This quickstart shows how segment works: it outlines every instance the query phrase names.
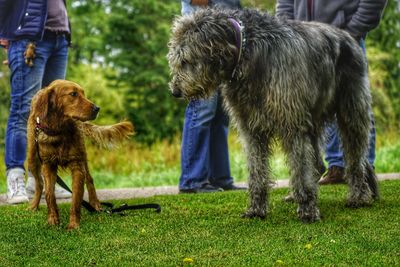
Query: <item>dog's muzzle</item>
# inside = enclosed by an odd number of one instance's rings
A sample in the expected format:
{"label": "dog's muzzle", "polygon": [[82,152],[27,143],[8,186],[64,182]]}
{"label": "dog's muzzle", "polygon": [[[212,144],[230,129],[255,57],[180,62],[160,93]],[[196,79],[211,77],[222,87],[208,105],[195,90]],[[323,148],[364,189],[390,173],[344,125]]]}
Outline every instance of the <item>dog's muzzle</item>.
{"label": "dog's muzzle", "polygon": [[174,90],[171,92],[172,96],[174,96],[176,98],[182,98],[183,96],[181,91],[179,90]]}
{"label": "dog's muzzle", "polygon": [[92,115],[91,120],[95,119],[97,116],[100,110],[100,107],[99,107],[95,105],[93,105],[92,110]]}

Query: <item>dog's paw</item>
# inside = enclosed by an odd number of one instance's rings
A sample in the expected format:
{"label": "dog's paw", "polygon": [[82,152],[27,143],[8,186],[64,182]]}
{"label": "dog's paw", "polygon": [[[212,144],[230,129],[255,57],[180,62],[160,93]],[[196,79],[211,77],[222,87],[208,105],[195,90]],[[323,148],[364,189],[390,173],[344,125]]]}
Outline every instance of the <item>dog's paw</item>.
{"label": "dog's paw", "polygon": [[50,215],[48,216],[48,220],[47,220],[49,225],[58,225],[60,224],[60,220],[59,220],[58,216],[54,215]]}
{"label": "dog's paw", "polygon": [[346,207],[351,208],[359,208],[369,206],[371,206],[373,201],[371,197],[370,199],[348,199],[346,203]]}
{"label": "dog's paw", "polygon": [[67,230],[71,230],[78,229],[80,225],[79,224],[74,222],[70,222],[67,227]]}
{"label": "dog's paw", "polygon": [[101,205],[99,201],[90,201],[90,205],[97,211],[102,211],[102,209]]}
{"label": "dog's paw", "polygon": [[321,220],[320,212],[318,208],[315,206],[313,206],[299,205],[297,212],[298,216],[303,223],[311,223],[316,222]]}
{"label": "dog's paw", "polygon": [[373,199],[371,192],[367,192],[363,194],[359,194],[355,195],[355,194],[349,196],[346,203],[346,207],[353,208],[358,208],[372,205]]}
{"label": "dog's paw", "polygon": [[28,211],[32,211],[35,212],[39,210],[39,207],[36,205],[32,205],[27,208]]}
{"label": "dog's paw", "polygon": [[245,213],[241,214],[241,217],[244,218],[257,218],[265,219],[266,217],[266,212],[262,210],[248,209]]}

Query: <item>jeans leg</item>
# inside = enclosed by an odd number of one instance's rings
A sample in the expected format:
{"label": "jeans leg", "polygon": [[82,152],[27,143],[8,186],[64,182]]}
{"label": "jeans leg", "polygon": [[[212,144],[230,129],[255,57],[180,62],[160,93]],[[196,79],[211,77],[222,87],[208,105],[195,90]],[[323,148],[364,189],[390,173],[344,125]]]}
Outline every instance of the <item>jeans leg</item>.
{"label": "jeans leg", "polygon": [[49,40],[53,46],[52,52],[48,59],[45,70],[43,78],[43,87],[47,86],[53,81],[59,79],[65,79],[68,57],[68,42],[64,36],[59,36],[55,39]]}
{"label": "jeans leg", "polygon": [[368,160],[372,167],[374,164],[376,156],[375,152],[376,146],[376,131],[374,117],[372,113],[371,115],[371,126],[369,138],[369,143],[368,156]]}
{"label": "jeans leg", "polygon": [[[327,137],[326,148],[326,155],[325,159],[328,163],[328,168],[331,168],[332,166],[345,167],[345,165],[342,148],[341,149],[341,144],[336,121],[327,127],[326,132]],[[375,157],[376,133],[374,118],[371,113],[371,127],[369,137],[369,144],[368,153],[367,157],[370,164],[374,167]]]}
{"label": "jeans leg", "polygon": [[209,182],[210,174],[210,129],[213,118],[214,119],[218,100],[217,95],[215,95],[205,100],[194,100],[190,101],[186,109],[181,152],[181,171],[182,171],[179,184],[179,189],[189,189],[198,188]]}
{"label": "jeans leg", "polygon": [[24,52],[29,41],[28,40],[12,41],[8,52],[9,62],[9,66],[11,73],[11,103],[6,134],[5,161],[7,169],[18,167],[24,168],[24,162],[26,158],[27,137],[26,136],[27,120],[29,115],[31,100],[34,95],[41,87],[42,77],[47,56],[39,51],[41,49],[36,49],[36,57],[34,61],[34,65],[31,67],[25,64],[24,56]]}
{"label": "jeans leg", "polygon": [[228,147],[228,131],[229,119],[222,106],[222,98],[218,95],[218,101],[215,118],[212,122],[211,126],[210,139],[210,157],[211,175],[210,182],[214,185],[222,187],[225,187],[233,184],[233,178],[231,177]]}
{"label": "jeans leg", "polygon": [[186,1],[181,1],[181,11],[182,15],[190,14],[191,13],[197,10],[195,9],[198,9],[198,7],[185,2]]}
{"label": "jeans leg", "polygon": [[341,143],[338,132],[337,125],[336,121],[335,121],[326,128],[326,154],[325,159],[328,163],[328,168],[335,166],[344,168],[345,164],[344,163],[343,153],[341,147]]}

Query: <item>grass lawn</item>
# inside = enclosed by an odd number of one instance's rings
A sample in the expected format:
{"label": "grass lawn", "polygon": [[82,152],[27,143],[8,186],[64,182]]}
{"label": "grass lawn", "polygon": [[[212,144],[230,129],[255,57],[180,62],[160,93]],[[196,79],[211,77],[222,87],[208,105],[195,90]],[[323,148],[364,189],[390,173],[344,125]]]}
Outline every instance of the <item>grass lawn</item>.
{"label": "grass lawn", "polygon": [[157,202],[162,205],[162,212],[158,214],[152,211],[129,211],[126,216],[99,214],[91,215],[84,211],[81,229],[74,231],[67,231],[69,204],[61,205],[61,227],[50,227],[46,225],[46,209],[43,205],[39,212],[25,211],[26,206],[0,206],[0,266],[88,266],[92,265],[109,266],[280,266],[400,266],[400,181],[381,181],[381,200],[370,207],[353,210],[344,207],[347,189],[344,185],[321,187],[319,205],[323,217],[323,221],[313,224],[302,224],[296,217],[296,205],[280,201],[289,189],[272,190],[270,214],[266,220],[254,219],[243,219],[238,216],[245,209],[247,202],[246,192],[227,192],[211,194],[160,196],[147,199],[135,199],[127,202],[131,203]]}

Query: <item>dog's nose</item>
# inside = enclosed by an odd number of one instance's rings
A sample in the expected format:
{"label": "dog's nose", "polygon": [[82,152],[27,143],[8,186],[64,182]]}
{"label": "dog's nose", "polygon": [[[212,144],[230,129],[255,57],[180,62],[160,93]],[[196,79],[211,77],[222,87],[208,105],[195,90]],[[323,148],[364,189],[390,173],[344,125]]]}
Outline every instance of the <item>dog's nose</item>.
{"label": "dog's nose", "polygon": [[182,96],[182,92],[179,90],[174,90],[173,89],[172,94],[175,98],[181,98]]}
{"label": "dog's nose", "polygon": [[95,105],[93,105],[93,109],[92,107],[93,113],[97,114],[99,111],[100,109],[101,108]]}

